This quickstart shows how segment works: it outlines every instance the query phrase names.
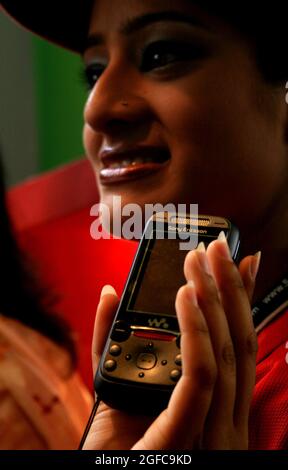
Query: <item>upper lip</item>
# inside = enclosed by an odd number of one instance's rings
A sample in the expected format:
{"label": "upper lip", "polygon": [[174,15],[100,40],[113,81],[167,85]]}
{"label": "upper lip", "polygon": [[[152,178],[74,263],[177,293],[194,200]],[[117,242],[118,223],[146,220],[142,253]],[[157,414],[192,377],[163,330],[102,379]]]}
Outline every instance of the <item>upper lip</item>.
{"label": "upper lip", "polygon": [[170,158],[170,154],[167,148],[160,147],[146,146],[140,146],[136,147],[130,148],[106,149],[99,153],[99,158],[102,163],[104,168],[109,167],[110,164],[120,162],[127,159],[135,158],[140,157],[145,158],[149,157],[159,162],[163,162],[168,160]]}

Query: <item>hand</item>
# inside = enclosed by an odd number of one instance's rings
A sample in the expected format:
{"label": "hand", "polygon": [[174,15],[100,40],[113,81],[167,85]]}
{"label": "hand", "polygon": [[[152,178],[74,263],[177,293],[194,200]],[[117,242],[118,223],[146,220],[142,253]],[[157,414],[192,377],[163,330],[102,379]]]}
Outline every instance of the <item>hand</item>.
{"label": "hand", "polygon": [[[153,420],[153,418],[142,416],[141,417],[113,409],[101,402],[82,450],[125,450],[130,449],[137,440],[140,439]],[[92,356],[93,376],[95,376],[96,371],[119,303],[119,299],[113,287],[109,286],[105,286],[102,290],[99,304],[97,308],[92,345]]]}
{"label": "hand", "polygon": [[[182,376],[175,388],[167,408],[155,420],[131,415],[115,410],[103,405],[97,414],[86,441],[84,449],[129,449],[146,450],[203,448],[208,449],[246,449],[248,445],[248,419],[250,403],[255,380],[255,366],[257,342],[252,321],[250,304],[253,293],[259,258],[250,256],[241,261],[239,271],[229,256],[226,242],[219,240],[210,244],[206,254],[204,249],[191,252],[186,257],[184,269],[187,284],[179,290],[176,300],[176,308],[181,334],[181,347],[183,367]],[[105,290],[99,305],[96,318],[93,346],[94,356],[94,371],[100,358],[118,303],[118,299],[114,292]]]}

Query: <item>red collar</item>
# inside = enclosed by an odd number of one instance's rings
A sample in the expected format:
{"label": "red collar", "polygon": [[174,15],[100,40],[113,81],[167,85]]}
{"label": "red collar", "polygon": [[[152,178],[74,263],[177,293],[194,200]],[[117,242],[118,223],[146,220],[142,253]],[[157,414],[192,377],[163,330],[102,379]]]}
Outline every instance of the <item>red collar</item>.
{"label": "red collar", "polygon": [[259,364],[263,359],[269,355],[282,344],[287,343],[288,347],[288,309],[286,306],[274,319],[262,329],[258,335],[258,342],[259,348],[257,356],[257,364]]}

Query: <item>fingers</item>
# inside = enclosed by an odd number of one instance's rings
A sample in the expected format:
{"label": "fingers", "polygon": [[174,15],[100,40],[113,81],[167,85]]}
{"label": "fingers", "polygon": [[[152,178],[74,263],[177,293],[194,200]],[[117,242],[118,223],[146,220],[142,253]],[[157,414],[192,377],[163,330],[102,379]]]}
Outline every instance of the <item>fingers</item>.
{"label": "fingers", "polygon": [[[217,378],[214,388],[213,397],[205,427],[205,444],[210,448],[232,448],[229,440],[235,425],[247,429],[247,424],[251,397],[255,379],[255,363],[256,339],[252,319],[250,303],[253,294],[256,274],[259,267],[259,255],[245,258],[240,265],[241,274],[232,260],[226,239],[216,241],[209,245],[206,253],[204,245],[200,244],[197,250],[189,253],[185,259],[184,271],[187,281],[194,280],[199,304],[207,323],[213,349],[213,353],[217,367]],[[222,439],[226,435],[226,441]]]}
{"label": "fingers", "polygon": [[[260,260],[259,257],[250,257],[244,260],[241,265],[242,276],[231,258],[229,249],[225,239],[212,242],[207,249],[207,255],[219,292],[223,308],[228,324],[230,336],[234,349],[236,365],[236,383],[234,413],[234,425],[247,428],[251,397],[255,382],[255,369],[257,346],[257,339],[253,324],[251,311],[250,300],[254,288],[253,286],[259,265]],[[249,285],[247,293],[243,279]]]}
{"label": "fingers", "polygon": [[199,446],[200,437],[205,424],[205,420],[211,403],[216,376],[216,367],[208,327],[204,316],[197,303],[197,298],[194,285],[192,282],[179,289],[176,299],[176,308],[181,334],[181,349],[183,368],[182,375],[173,392],[168,407],[153,423],[140,441],[134,446],[133,450],[174,449],[192,449]]}
{"label": "fingers", "polygon": [[209,263],[204,246],[202,243],[197,250],[189,253],[185,259],[184,270],[185,276],[187,280],[194,279],[198,301],[206,320],[213,349],[212,353],[215,359],[217,367],[217,380],[214,388],[213,399],[209,413],[209,417],[213,425],[213,435],[209,435],[209,442],[216,444],[216,440],[223,435],[223,426],[233,428],[233,421],[236,390],[236,367],[233,343],[230,333],[229,326],[217,287]]}
{"label": "fingers", "polygon": [[92,360],[93,374],[94,376],[102,353],[114,318],[119,304],[119,299],[116,292],[112,286],[104,286],[101,293],[100,300],[97,310],[96,315],[94,326],[93,338],[92,345]]}
{"label": "fingers", "polygon": [[[204,426],[207,414],[210,407],[217,376],[217,367],[213,351],[213,347],[207,322],[197,299],[196,284],[191,280],[179,290],[176,299],[176,309],[181,335],[182,376],[173,393],[168,409],[172,422],[176,422],[177,426],[184,429],[191,447],[192,448],[198,445],[201,433]],[[189,437],[187,431],[193,424],[193,435]]]}

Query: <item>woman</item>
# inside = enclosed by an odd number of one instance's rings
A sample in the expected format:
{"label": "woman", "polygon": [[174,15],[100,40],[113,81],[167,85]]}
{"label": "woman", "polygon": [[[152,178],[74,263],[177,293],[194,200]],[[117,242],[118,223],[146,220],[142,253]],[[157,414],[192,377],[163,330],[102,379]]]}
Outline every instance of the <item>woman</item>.
{"label": "woman", "polygon": [[72,337],[66,325],[53,312],[47,293],[39,289],[28,267],[28,260],[24,260],[24,254],[19,251],[10,223],[5,203],[5,194],[2,171],[0,171],[0,266],[1,278],[0,303],[0,450],[73,449],[77,448],[91,409],[91,397],[75,371],[76,353]]}
{"label": "woman", "polygon": [[[288,77],[288,65],[284,58],[286,6],[255,4],[255,13],[248,2],[239,2],[238,9],[223,2],[187,0],[180,1],[102,0],[80,3],[64,13],[50,1],[41,4],[42,11],[29,10],[27,1],[21,8],[8,0],[3,2],[8,11],[26,26],[55,42],[82,53],[90,92],[85,109],[84,143],[98,180],[102,202],[111,207],[113,195],[121,196],[123,205],[135,201],[143,207],[148,203],[198,203],[200,213],[225,216],[239,227],[242,239],[242,260],[238,270],[230,258],[225,239],[214,242],[206,249],[188,253],[184,268],[187,284],[177,293],[176,308],[182,334],[183,375],[176,387],[167,409],[155,421],[127,415],[103,406],[94,421],[85,446],[91,449],[147,449],[196,448],[217,449],[286,448],[288,443],[287,414],[287,371],[285,346],[288,334],[285,302],[268,312],[259,329],[256,386],[254,390],[257,341],[252,323],[250,302],[260,302],[283,277],[282,291],[286,283],[288,242],[287,145],[288,118],[284,87]],[[118,301],[112,288],[106,286],[97,311],[94,339],[94,367],[98,362]],[[259,250],[262,254],[261,269],[253,291],[260,261]]]}

